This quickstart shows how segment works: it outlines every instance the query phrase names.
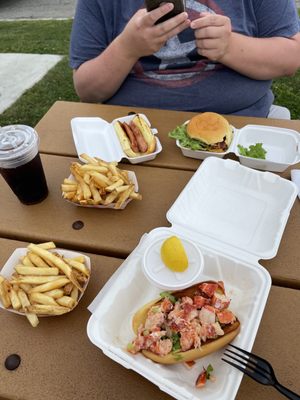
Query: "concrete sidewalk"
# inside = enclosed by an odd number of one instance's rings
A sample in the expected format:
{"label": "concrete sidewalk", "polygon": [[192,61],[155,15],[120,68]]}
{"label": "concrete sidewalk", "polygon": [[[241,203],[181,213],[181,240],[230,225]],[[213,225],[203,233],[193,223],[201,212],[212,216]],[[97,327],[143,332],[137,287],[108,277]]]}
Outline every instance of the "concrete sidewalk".
{"label": "concrete sidewalk", "polygon": [[[12,105],[24,92],[32,87],[46,75],[48,71],[52,68],[60,61],[62,57],[58,55],[20,54],[0,54],[0,114]],[[74,17],[77,0],[0,0],[0,21],[30,19],[61,19]]]}
{"label": "concrete sidewalk", "polygon": [[29,19],[51,19],[72,18],[74,17],[77,0],[0,0],[0,20],[4,20]]}

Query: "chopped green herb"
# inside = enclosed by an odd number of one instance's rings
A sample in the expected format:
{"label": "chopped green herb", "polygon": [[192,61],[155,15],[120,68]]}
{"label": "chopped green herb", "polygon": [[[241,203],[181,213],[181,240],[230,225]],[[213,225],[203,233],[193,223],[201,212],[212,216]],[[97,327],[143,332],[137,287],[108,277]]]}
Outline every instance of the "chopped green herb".
{"label": "chopped green herb", "polygon": [[254,145],[250,145],[249,148],[243,147],[242,145],[238,145],[239,153],[244,156],[259,159],[265,159],[265,156],[267,152],[262,146],[262,143],[257,143]]}
{"label": "chopped green herb", "polygon": [[127,350],[129,351],[134,349],[134,345],[132,343],[128,343],[127,346]]}
{"label": "chopped green herb", "polygon": [[177,333],[173,334],[172,334],[171,338],[173,346],[172,344],[172,352],[176,352],[180,350],[181,349],[180,342],[180,335]]}
{"label": "chopped green herb", "polygon": [[160,311],[160,307],[158,306],[154,306],[151,308],[151,312],[156,313],[158,313]]}
{"label": "chopped green herb", "polygon": [[211,364],[210,363],[206,369],[206,378],[209,379],[210,379],[211,375],[212,371],[213,373],[213,368]]}
{"label": "chopped green herb", "polygon": [[165,291],[167,292],[161,292],[160,294],[161,298],[165,298],[169,299],[174,305],[176,303],[176,299],[175,296],[174,296],[169,292]]}
{"label": "chopped green herb", "polygon": [[173,356],[173,358],[177,361],[181,361],[183,358],[183,356],[179,354],[174,353]]}

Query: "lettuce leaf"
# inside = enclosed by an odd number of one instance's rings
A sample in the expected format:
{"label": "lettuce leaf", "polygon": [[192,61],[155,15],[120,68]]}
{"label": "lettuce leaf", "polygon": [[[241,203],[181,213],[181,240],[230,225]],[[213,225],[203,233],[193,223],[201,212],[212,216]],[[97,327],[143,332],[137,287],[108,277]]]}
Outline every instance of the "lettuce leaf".
{"label": "lettuce leaf", "polygon": [[183,147],[193,150],[197,150],[206,151],[208,150],[209,146],[200,140],[189,138],[186,132],[186,125],[181,125],[179,126],[178,126],[168,134],[169,137],[174,139],[179,140],[179,144]]}
{"label": "lettuce leaf", "polygon": [[262,146],[262,143],[257,143],[254,145],[250,145],[249,148],[243,147],[242,145],[238,145],[239,153],[244,156],[259,159],[265,159],[265,156],[267,152]]}

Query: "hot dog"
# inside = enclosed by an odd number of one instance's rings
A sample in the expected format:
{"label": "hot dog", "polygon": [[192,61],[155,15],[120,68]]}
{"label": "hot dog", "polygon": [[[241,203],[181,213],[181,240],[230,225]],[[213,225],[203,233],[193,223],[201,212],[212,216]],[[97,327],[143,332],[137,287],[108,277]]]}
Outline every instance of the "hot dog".
{"label": "hot dog", "polygon": [[206,281],[192,286],[181,291],[161,294],[162,298],[150,302],[137,311],[133,318],[133,329],[136,335],[134,339],[128,346],[128,351],[135,354],[141,351],[144,356],[158,363],[169,364],[191,361],[205,356],[221,348],[233,340],[240,331],[240,323],[235,315],[229,309],[230,300],[226,295],[223,282]]}
{"label": "hot dog", "polygon": [[116,132],[123,150],[128,157],[138,157],[147,154],[154,153],[156,146],[156,141],[154,136],[148,124],[141,115],[137,114],[129,123],[119,121],[119,120],[114,123],[114,128]]}

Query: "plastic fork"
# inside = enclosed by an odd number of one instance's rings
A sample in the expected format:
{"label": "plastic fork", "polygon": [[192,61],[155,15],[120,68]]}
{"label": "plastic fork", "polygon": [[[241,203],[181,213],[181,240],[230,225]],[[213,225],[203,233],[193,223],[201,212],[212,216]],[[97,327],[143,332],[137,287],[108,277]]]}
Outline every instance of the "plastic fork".
{"label": "plastic fork", "polygon": [[282,394],[288,398],[294,400],[300,400],[300,396],[287,388],[280,384],[276,378],[274,371],[270,363],[262,358],[256,355],[238,347],[231,344],[228,345],[232,347],[238,351],[234,351],[228,348],[227,348],[224,355],[235,361],[235,363],[227,359],[222,358],[222,360],[236,368],[256,381],[264,385],[270,385],[274,387]]}

